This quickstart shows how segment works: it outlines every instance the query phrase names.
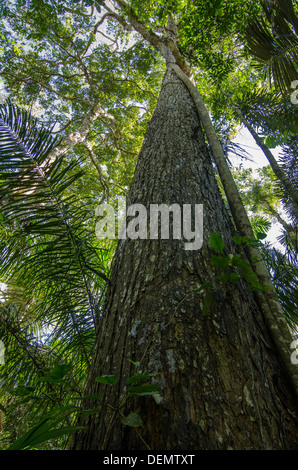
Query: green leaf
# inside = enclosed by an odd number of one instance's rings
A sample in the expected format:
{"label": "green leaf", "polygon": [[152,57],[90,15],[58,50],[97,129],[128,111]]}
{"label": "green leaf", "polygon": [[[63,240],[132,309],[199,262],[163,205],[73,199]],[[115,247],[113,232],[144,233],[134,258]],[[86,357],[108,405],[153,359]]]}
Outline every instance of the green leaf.
{"label": "green leaf", "polygon": [[99,394],[94,394],[90,395],[86,395],[80,398],[83,399],[88,399],[99,400],[101,399],[101,395]]}
{"label": "green leaf", "polygon": [[227,256],[223,256],[211,255],[210,260],[211,263],[214,267],[219,268],[225,269],[229,264],[230,258]]}
{"label": "green leaf", "polygon": [[90,395],[80,396],[76,397],[72,397],[71,400],[72,401],[90,400],[99,400],[101,399],[101,395],[99,394],[92,394]]}
{"label": "green leaf", "polygon": [[130,361],[128,362],[130,362],[137,367],[139,367],[141,363],[137,361],[128,360]]}
{"label": "green leaf", "polygon": [[95,7],[98,13],[101,13],[101,9],[100,5],[103,5],[104,2],[102,1],[96,0],[95,5]]}
{"label": "green leaf", "polygon": [[262,232],[257,232],[256,237],[257,235],[258,240],[264,240],[267,236],[267,234]]}
{"label": "green leaf", "polygon": [[128,385],[134,383],[138,382],[149,377],[153,377],[157,375],[156,373],[151,373],[145,372],[143,373],[135,374],[128,379],[127,382]]}
{"label": "green leaf", "polygon": [[230,281],[233,283],[238,283],[241,278],[241,276],[237,273],[230,273]]}
{"label": "green leaf", "polygon": [[16,387],[10,389],[7,391],[11,394],[9,395],[15,396],[22,397],[30,395],[35,389],[36,388],[32,386],[28,386],[20,385]]}
{"label": "green leaf", "polygon": [[203,284],[197,288],[193,290],[193,292],[198,293],[211,287],[213,285],[209,282]]}
{"label": "green leaf", "polygon": [[210,292],[207,292],[204,298],[202,312],[202,316],[204,316],[208,314],[213,304],[215,299],[214,294],[212,291],[208,291]]}
{"label": "green leaf", "polygon": [[218,276],[215,278],[222,282],[227,283],[229,280],[229,275],[227,274],[222,274]]}
{"label": "green leaf", "polygon": [[259,284],[249,285],[247,288],[248,290],[253,291],[258,291],[263,292],[274,288],[272,287],[261,283],[257,283]]}
{"label": "green leaf", "polygon": [[222,238],[221,238],[217,232],[213,232],[210,236],[209,240],[209,244],[211,248],[222,253],[225,246],[225,243]]}
{"label": "green leaf", "polygon": [[239,269],[242,276],[249,282],[253,284],[255,283],[259,283],[258,278],[256,274],[253,270],[249,263],[237,258],[232,260],[233,266],[237,266]]}
{"label": "green leaf", "polygon": [[60,364],[62,365],[58,365],[52,369],[51,374],[51,375],[54,379],[58,379],[60,380],[72,369],[72,365],[70,364]]}
{"label": "green leaf", "polygon": [[121,420],[122,424],[133,427],[144,427],[143,422],[139,414],[135,413],[136,412],[131,412],[127,417],[123,417]]}
{"label": "green leaf", "polygon": [[70,364],[62,364],[56,366],[50,371],[50,375],[48,376],[41,377],[40,376],[39,381],[44,382],[48,382],[54,384],[59,384],[68,372],[72,369],[72,365]]}
{"label": "green leaf", "polygon": [[148,395],[152,395],[159,392],[160,391],[160,387],[158,385],[152,384],[140,384],[142,385],[137,385],[129,387],[128,388],[128,392],[129,396],[133,396],[137,395],[142,396]]}
{"label": "green leaf", "polygon": [[244,237],[237,235],[233,236],[233,241],[238,245],[245,244],[249,246],[260,246],[262,245],[260,241],[261,240],[267,237],[266,233],[258,232],[257,231],[256,238],[252,237]]}
{"label": "green leaf", "polygon": [[107,384],[111,385],[115,384],[118,380],[118,378],[116,376],[112,375],[103,375],[96,378],[95,381],[103,384]]}
{"label": "green leaf", "polygon": [[28,431],[19,439],[9,446],[8,450],[14,450],[31,449],[37,445],[47,441],[75,431],[81,429],[86,429],[81,426],[66,426],[62,427],[61,425],[69,414],[80,411],[80,409],[71,405],[66,406],[55,409],[49,413],[36,425]]}
{"label": "green leaf", "polygon": [[27,449],[29,450],[37,445],[55,438],[60,437],[78,430],[87,429],[82,426],[67,426],[57,429],[51,429],[48,427],[39,433],[38,425],[33,430],[31,430],[19,439],[9,446],[8,450],[18,450]]}
{"label": "green leaf", "polygon": [[94,409],[86,410],[82,411],[81,416],[88,416],[93,414],[97,414],[102,410],[98,408],[92,408]]}
{"label": "green leaf", "polygon": [[239,245],[243,244],[247,244],[249,245],[254,242],[256,242],[256,240],[252,237],[243,237],[238,235],[234,235],[232,238],[235,244]]}
{"label": "green leaf", "polygon": [[55,379],[49,376],[50,377],[45,376],[47,377],[40,377],[37,379],[41,382],[46,382],[54,384],[59,384],[60,382],[60,380],[59,379]]}
{"label": "green leaf", "polygon": [[233,261],[233,265],[238,267],[241,275],[248,283],[249,284],[248,288],[249,290],[264,291],[270,289],[271,289],[271,287],[261,283],[260,282],[257,275],[253,270],[250,264],[238,258],[234,258]]}

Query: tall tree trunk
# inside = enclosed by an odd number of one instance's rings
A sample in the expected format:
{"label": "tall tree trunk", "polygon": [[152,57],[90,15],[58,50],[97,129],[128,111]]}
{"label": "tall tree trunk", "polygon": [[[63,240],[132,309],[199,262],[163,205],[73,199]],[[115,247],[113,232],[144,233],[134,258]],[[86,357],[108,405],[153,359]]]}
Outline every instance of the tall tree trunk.
{"label": "tall tree trunk", "polygon": [[[248,291],[245,283],[219,285],[216,277],[219,273],[210,264],[211,251],[208,245],[210,234],[216,230],[224,240],[226,253],[238,252],[232,242],[233,228],[216,184],[210,157],[207,151],[195,105],[186,87],[173,70],[167,70],[155,113],[149,125],[136,169],[127,205],[138,203],[148,208],[150,204],[197,204],[204,204],[204,240],[202,249],[185,251],[184,240],[120,240],[114,259],[109,292],[96,343],[86,394],[100,393],[103,407],[99,414],[82,418],[80,423],[88,427],[74,436],[73,449],[107,449],[111,450],[132,449],[178,450],[223,449],[298,449],[297,406],[292,388],[252,292]],[[121,411],[125,416],[134,411],[141,416],[145,427],[134,428],[121,424],[121,416],[118,412],[111,413],[111,407],[118,408],[127,379],[137,371],[131,361],[140,362],[140,370],[158,374],[154,379],[161,387],[159,400],[149,396],[131,397]],[[215,296],[215,301],[207,315],[202,315],[203,293],[193,291],[207,282],[211,283]],[[98,384],[94,379],[101,375],[116,375],[120,379],[114,386]],[[96,407],[98,403],[91,401],[86,408]]]}

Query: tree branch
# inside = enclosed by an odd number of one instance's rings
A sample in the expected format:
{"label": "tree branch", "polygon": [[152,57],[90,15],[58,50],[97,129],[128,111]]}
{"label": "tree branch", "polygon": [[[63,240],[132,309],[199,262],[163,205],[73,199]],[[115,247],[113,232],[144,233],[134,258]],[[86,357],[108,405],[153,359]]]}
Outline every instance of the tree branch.
{"label": "tree branch", "polygon": [[82,123],[79,129],[69,134],[63,138],[58,146],[55,147],[51,153],[50,158],[57,158],[73,147],[78,143],[83,143],[85,140],[90,130],[92,124],[98,117],[103,116],[111,121],[115,121],[114,117],[108,113],[97,103],[90,111],[90,112],[83,117]]}
{"label": "tree branch", "polygon": [[107,184],[104,180],[101,168],[97,161],[93,152],[92,146],[91,143],[85,140],[84,143],[85,146],[88,151],[90,158],[91,161],[98,173],[100,183],[101,183],[103,190],[103,194],[99,202],[98,201],[99,206],[104,200],[106,196],[106,192],[110,192]]}
{"label": "tree branch", "polygon": [[168,34],[161,38],[155,34],[152,30],[147,27],[139,20],[130,6],[126,4],[123,0],[115,0],[115,2],[128,16],[132,26],[138,32],[158,50],[165,59],[167,63],[177,63],[178,65],[187,75],[191,74],[190,68],[184,59],[177,46],[176,42]]}

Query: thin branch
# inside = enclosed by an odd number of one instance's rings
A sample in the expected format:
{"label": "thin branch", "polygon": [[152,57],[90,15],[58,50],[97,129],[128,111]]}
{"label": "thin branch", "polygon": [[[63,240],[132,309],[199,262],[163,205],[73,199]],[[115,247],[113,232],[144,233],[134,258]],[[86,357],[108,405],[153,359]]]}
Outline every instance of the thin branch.
{"label": "thin branch", "polygon": [[125,18],[120,15],[114,11],[112,10],[106,5],[106,4],[102,6],[108,11],[111,16],[112,17],[118,21],[127,31],[131,31],[132,30],[132,26],[128,23],[126,22]]}
{"label": "thin branch", "polygon": [[110,192],[108,186],[103,177],[102,171],[100,166],[97,161],[93,152],[92,146],[90,142],[86,141],[85,140],[84,145],[88,151],[92,164],[93,164],[97,171],[99,176],[99,180],[102,186],[103,190],[103,194],[98,204],[100,205],[104,200],[106,196],[106,192]]}
{"label": "thin branch", "polygon": [[146,90],[145,90],[134,80],[126,78],[114,78],[114,81],[117,82],[126,82],[133,83],[133,85],[142,91],[142,92],[150,94],[156,99],[158,98],[150,89]]}
{"label": "thin branch", "polygon": [[55,94],[66,101],[71,101],[83,103],[88,105],[89,106],[92,104],[88,101],[84,99],[74,96],[75,97],[65,95],[62,93],[54,89],[48,85],[47,85],[43,82],[36,79],[33,79],[31,78],[32,83],[34,83],[38,84],[52,93]]}
{"label": "thin branch", "polygon": [[91,108],[90,112],[83,117],[82,123],[79,129],[71,133],[63,138],[59,145],[55,147],[51,153],[50,158],[57,158],[76,145],[76,144],[84,142],[90,130],[92,123],[98,118],[102,116],[114,122],[115,118],[104,110],[98,102],[93,108]]}
{"label": "thin branch", "polygon": [[68,127],[76,121],[80,120],[80,118],[74,118],[76,119],[72,119],[67,122],[67,124],[66,124],[61,128],[57,131],[51,131],[52,134],[58,134],[62,132],[68,128],[66,127]]}

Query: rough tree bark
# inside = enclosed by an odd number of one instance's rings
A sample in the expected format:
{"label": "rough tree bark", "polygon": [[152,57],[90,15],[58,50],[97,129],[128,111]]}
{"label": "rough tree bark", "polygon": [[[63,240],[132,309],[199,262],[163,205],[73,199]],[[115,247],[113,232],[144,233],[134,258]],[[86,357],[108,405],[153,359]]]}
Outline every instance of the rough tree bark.
{"label": "rough tree bark", "polygon": [[[168,69],[165,77],[155,113],[148,127],[127,204],[139,203],[148,208],[150,204],[204,204],[204,242],[201,250],[185,251],[184,240],[120,240],[114,260],[108,297],[98,333],[86,394],[100,393],[102,398],[102,412],[82,418],[79,423],[88,427],[74,436],[72,448],[88,450],[95,449],[124,450],[147,449],[157,450],[246,449],[297,449],[298,445],[297,405],[292,387],[252,292],[248,291],[246,283],[219,285],[216,277],[219,273],[210,264],[209,235],[216,230],[224,240],[227,254],[238,250],[232,243],[233,225],[227,213],[215,180],[211,160],[206,147],[195,105],[186,87],[173,70]],[[130,360],[141,362],[140,370],[159,373],[154,380],[160,385],[162,399],[154,400],[152,396],[130,398],[122,411],[125,416],[135,410],[141,417],[145,426],[137,429],[121,424],[120,413],[110,413],[106,403],[117,408],[127,380],[136,370]],[[207,315],[202,316],[203,294],[194,292],[195,288],[210,281],[215,292],[216,301]],[[117,384],[112,386],[95,383],[95,377],[110,373],[120,378]],[[86,402],[86,408],[98,406],[98,402]]]}

